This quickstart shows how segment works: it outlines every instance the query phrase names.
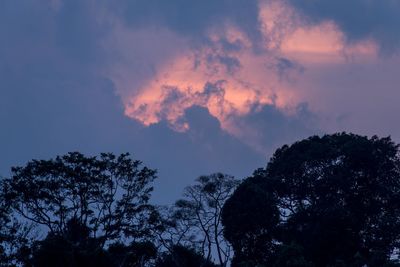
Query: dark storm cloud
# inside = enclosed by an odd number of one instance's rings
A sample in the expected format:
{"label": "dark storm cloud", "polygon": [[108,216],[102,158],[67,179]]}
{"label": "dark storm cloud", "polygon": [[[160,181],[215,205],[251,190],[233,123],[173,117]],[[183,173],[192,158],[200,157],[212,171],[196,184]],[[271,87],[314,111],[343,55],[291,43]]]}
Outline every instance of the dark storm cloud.
{"label": "dark storm cloud", "polygon": [[347,36],[348,42],[357,41],[371,38],[376,40],[379,44],[383,52],[392,52],[398,49],[400,42],[400,1],[396,0],[314,0],[310,1],[298,0],[288,0],[291,4],[308,17],[310,22],[315,23],[319,23],[325,20],[333,20]]}
{"label": "dark storm cloud", "polygon": [[176,0],[124,0],[119,2],[117,8],[113,4],[113,8],[123,15],[128,23],[134,26],[141,26],[156,25],[165,26],[179,33],[196,38],[201,37],[210,26],[216,27],[227,22],[232,23],[246,32],[250,37],[255,39],[259,37],[258,4],[258,0],[206,0],[198,1]]}
{"label": "dark storm cloud", "polygon": [[201,175],[218,171],[232,174],[240,178],[248,177],[255,168],[264,166],[267,158],[261,153],[256,152],[242,142],[223,131],[218,120],[210,115],[206,108],[195,106],[188,109],[185,114],[185,119],[188,123],[190,128],[187,132],[179,133],[172,130],[165,121],[159,123],[143,129],[140,136],[143,140],[144,147],[140,151],[145,159],[151,159],[155,166],[160,166],[160,173],[159,186],[156,187],[156,192],[159,196],[166,195],[179,195],[186,183],[190,183],[195,178]]}
{"label": "dark storm cloud", "polygon": [[276,72],[280,80],[284,80],[289,82],[293,82],[295,79],[292,77],[304,72],[305,71],[305,67],[293,60],[291,60],[287,58],[281,57],[277,57],[273,63],[274,64],[269,64],[266,66],[268,70],[272,70]]}
{"label": "dark storm cloud", "polygon": [[297,108],[295,114],[289,115],[282,112],[274,106],[270,105],[259,107],[255,106],[252,112],[246,116],[235,120],[241,129],[247,129],[243,133],[247,135],[251,141],[255,143],[258,148],[266,152],[267,155],[271,156],[275,149],[285,144],[291,143],[299,139],[322,132],[318,128],[318,119],[316,115],[311,112],[306,104],[300,104]]}
{"label": "dark storm cloud", "polygon": [[235,74],[236,71],[242,67],[239,59],[235,57],[226,56],[216,55],[217,56],[212,56],[208,57],[209,64],[210,63],[212,63],[216,61],[224,66],[225,66],[227,73],[229,73],[231,75]]}

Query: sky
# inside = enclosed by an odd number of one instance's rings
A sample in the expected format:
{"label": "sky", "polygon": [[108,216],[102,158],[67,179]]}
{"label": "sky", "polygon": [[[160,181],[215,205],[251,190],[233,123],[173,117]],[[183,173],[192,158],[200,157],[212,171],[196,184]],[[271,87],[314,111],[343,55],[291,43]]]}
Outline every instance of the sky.
{"label": "sky", "polygon": [[24,164],[31,159],[46,159],[72,151],[95,155],[101,152],[130,153],[133,158],[142,160],[145,165],[159,170],[154,195],[155,202],[166,203],[177,199],[184,188],[200,175],[223,172],[241,179],[250,175],[256,168],[264,167],[275,149],[281,146],[312,135],[346,131],[364,135],[390,136],[400,143],[400,128],[398,117],[400,110],[400,0],[162,0],[1,0],[0,5],[0,152],[0,176],[10,176],[10,167]]}

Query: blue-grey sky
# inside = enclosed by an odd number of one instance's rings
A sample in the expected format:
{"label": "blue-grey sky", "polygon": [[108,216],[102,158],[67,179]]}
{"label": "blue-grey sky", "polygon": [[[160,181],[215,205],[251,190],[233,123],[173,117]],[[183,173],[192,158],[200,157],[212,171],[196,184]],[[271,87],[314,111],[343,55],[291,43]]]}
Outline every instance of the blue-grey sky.
{"label": "blue-grey sky", "polygon": [[154,199],[159,202],[171,202],[179,196],[184,186],[188,185],[198,176],[220,171],[242,178],[251,174],[254,169],[265,166],[270,155],[279,146],[310,135],[340,131],[351,131],[362,134],[392,135],[396,141],[400,141],[400,127],[398,123],[400,92],[400,2],[395,0],[329,0],[311,1],[289,0],[125,0],[121,1],[91,0],[2,0],[0,4],[0,149],[0,174],[7,177],[11,166],[20,165],[31,159],[48,158],[71,151],[79,151],[92,155],[102,152],[128,152],[159,172]]}

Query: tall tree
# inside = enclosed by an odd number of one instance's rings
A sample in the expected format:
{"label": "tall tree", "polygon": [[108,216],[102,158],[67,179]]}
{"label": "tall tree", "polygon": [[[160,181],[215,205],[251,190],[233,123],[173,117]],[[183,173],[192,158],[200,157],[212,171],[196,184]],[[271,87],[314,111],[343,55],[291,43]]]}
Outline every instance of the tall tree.
{"label": "tall tree", "polygon": [[73,221],[87,228],[89,236],[99,241],[102,247],[121,238],[126,238],[134,240],[145,237],[149,232],[147,221],[153,209],[148,203],[152,189],[151,182],[156,178],[156,171],[143,166],[140,161],[131,159],[127,153],[116,156],[110,153],[104,153],[97,157],[87,157],[78,152],[74,152],[48,160],[33,160],[29,162],[25,166],[12,168],[12,177],[4,180],[5,186],[3,192],[3,196],[20,218],[30,221],[47,228],[48,233],[53,236],[67,236],[69,228],[67,224]]}
{"label": "tall tree", "polygon": [[187,187],[184,192],[184,197],[176,202],[174,207],[170,211],[170,220],[166,220],[165,226],[170,227],[166,229],[167,236],[164,235],[164,240],[168,242],[170,247],[177,245],[183,245],[189,247],[195,247],[207,260],[211,260],[213,253],[221,266],[225,266],[229,260],[231,255],[231,249],[229,244],[223,236],[223,231],[221,219],[222,208],[225,202],[231,195],[239,183],[233,176],[219,173],[215,173],[207,176],[202,176],[196,179],[196,184]]}
{"label": "tall tree", "polygon": [[247,179],[241,183],[230,198],[226,202],[222,211],[222,221],[224,228],[224,235],[232,246],[234,251],[234,256],[232,266],[242,266],[246,267],[257,266],[269,261],[274,250],[274,235],[280,219],[279,209],[277,206],[277,199],[273,193],[265,189],[271,187],[269,181],[264,178],[264,173],[261,169],[254,172],[253,177]]}
{"label": "tall tree", "polygon": [[[322,137],[314,136],[289,146],[286,145],[276,151],[266,169],[257,171],[254,176],[243,183],[226,203],[223,213],[226,238],[231,242],[242,245],[235,248],[235,255],[241,255],[241,251],[254,251],[266,244],[271,244],[268,258],[261,254],[257,261],[272,264],[284,247],[294,247],[301,258],[317,267],[328,266],[383,266],[389,263],[400,247],[400,162],[398,146],[390,138],[366,137],[351,134],[341,133]],[[254,212],[252,227],[237,224],[250,214]],[[266,242],[248,242],[248,240],[259,240],[260,233],[271,233]],[[260,216],[260,206],[267,211],[264,216]],[[264,195],[264,202],[254,201]],[[253,201],[250,195],[251,189],[254,193]],[[243,261],[255,259],[243,259]]]}

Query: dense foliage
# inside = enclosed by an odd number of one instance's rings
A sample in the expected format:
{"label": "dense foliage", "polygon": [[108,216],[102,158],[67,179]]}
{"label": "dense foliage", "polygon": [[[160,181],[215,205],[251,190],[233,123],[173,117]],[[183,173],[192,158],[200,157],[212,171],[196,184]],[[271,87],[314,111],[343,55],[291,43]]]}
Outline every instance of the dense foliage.
{"label": "dense foliage", "polygon": [[78,266],[131,267],[135,266],[178,267],[212,267],[216,266],[269,267],[368,267],[399,266],[400,236],[400,167],[399,146],[389,138],[367,137],[342,133],[320,137],[316,136],[277,149],[266,168],[257,169],[252,176],[240,182],[230,175],[217,173],[197,178],[194,184],[186,187],[181,198],[169,206],[156,206],[151,204],[152,183],[156,177],[156,171],[145,167],[140,161],[131,159],[128,154],[115,155],[108,153],[91,158],[75,152],[47,160],[32,160],[24,166],[12,168],[12,177],[2,179],[0,185],[0,266],[13,266],[40,267],[48,266],[73,267]]}
{"label": "dense foliage", "polygon": [[[368,138],[350,134],[337,134],[320,137],[315,136],[277,150],[266,168],[256,171],[253,176],[242,183],[230,199],[226,202],[223,213],[223,220],[225,228],[225,236],[234,247],[235,257],[233,265],[253,266],[257,264],[268,266],[381,266],[392,263],[391,259],[399,249],[400,225],[400,176],[398,146],[392,142],[390,138]],[[293,263],[293,257],[299,260]]]}

